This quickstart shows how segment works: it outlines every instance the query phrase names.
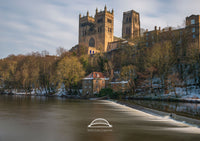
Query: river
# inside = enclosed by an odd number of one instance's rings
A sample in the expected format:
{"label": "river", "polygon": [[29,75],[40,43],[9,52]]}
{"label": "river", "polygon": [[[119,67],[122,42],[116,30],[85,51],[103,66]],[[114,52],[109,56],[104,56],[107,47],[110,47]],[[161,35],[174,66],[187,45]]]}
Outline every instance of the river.
{"label": "river", "polygon": [[[167,141],[172,140],[181,141],[200,140],[200,129],[165,117],[159,117],[146,113],[121,105],[108,101],[71,100],[60,98],[29,96],[17,96],[19,95],[9,96],[4,95],[0,97],[0,141],[162,141]],[[105,118],[113,127],[109,130],[88,130],[88,126],[95,118]]]}

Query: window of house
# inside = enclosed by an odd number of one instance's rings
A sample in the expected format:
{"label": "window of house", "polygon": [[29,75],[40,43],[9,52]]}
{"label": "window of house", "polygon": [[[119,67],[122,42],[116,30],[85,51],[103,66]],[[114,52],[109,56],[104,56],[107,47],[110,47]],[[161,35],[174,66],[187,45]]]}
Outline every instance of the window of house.
{"label": "window of house", "polygon": [[148,47],[148,42],[146,42],[146,46]]}
{"label": "window of house", "polygon": [[128,26],[126,29],[126,34],[130,34],[131,32],[131,30]]}
{"label": "window of house", "polygon": [[94,50],[93,53],[94,55]]}
{"label": "window of house", "polygon": [[129,23],[131,23],[131,17],[129,17]]}
{"label": "window of house", "polygon": [[195,28],[192,28],[192,33],[196,32],[195,31]]}
{"label": "window of house", "polygon": [[128,23],[128,16],[126,19],[126,23]]}
{"label": "window of house", "polygon": [[195,24],[195,19],[192,19],[191,22],[191,24]]}
{"label": "window of house", "polygon": [[193,39],[197,38],[196,37],[194,33],[193,35]]}

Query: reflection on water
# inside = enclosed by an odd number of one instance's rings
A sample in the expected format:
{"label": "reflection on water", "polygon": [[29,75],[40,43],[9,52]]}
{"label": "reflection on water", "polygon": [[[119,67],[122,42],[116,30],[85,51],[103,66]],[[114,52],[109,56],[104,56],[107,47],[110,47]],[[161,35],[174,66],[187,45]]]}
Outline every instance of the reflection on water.
{"label": "reflection on water", "polygon": [[[127,108],[111,102],[105,101],[72,100],[69,100],[62,98],[34,97],[30,96],[0,96],[0,141],[65,141],[147,141],[159,141],[177,140],[175,141],[190,140],[198,140],[200,137],[200,130],[184,124],[171,121],[170,119],[162,120],[160,118],[143,113],[139,111]],[[88,132],[88,126],[95,118],[106,118],[112,126],[112,131],[106,132]]]}
{"label": "reflection on water", "polygon": [[157,101],[141,100],[129,100],[125,102],[141,105],[149,108],[150,108],[159,110],[171,113],[175,113],[177,114],[186,116],[198,119],[200,119],[200,104],[198,103],[191,103],[175,102],[171,102]]}

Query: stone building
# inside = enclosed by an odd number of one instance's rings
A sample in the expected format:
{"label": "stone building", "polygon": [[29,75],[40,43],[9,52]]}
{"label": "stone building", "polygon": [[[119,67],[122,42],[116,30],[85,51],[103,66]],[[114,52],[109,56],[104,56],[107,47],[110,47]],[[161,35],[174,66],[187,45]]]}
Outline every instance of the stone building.
{"label": "stone building", "polygon": [[109,87],[115,92],[128,92],[130,89],[129,85],[129,81],[114,81],[116,82],[111,82],[109,83]]}
{"label": "stone building", "polygon": [[100,13],[97,8],[96,10],[95,17],[89,16],[89,12],[87,12],[87,15],[82,17],[83,16],[79,15],[79,45],[88,47],[87,53],[90,54],[92,54],[100,52],[106,52],[107,50],[108,42],[112,42],[113,41],[114,23],[114,11],[107,11],[107,7],[105,5],[104,11],[100,11]]}
{"label": "stone building", "polygon": [[122,31],[122,38],[129,39],[134,39],[140,37],[140,17],[139,13],[133,10],[125,12],[123,14]]}
{"label": "stone building", "polygon": [[187,35],[188,35],[188,40],[192,42],[193,42],[197,41],[199,45],[200,37],[199,35],[200,31],[200,15],[192,15],[188,17],[186,17],[186,27],[185,27]]}
{"label": "stone building", "polygon": [[89,75],[82,79],[82,87],[83,89],[82,94],[85,95],[91,95],[98,94],[101,89],[106,88],[107,85],[108,87],[108,82],[109,78],[107,78],[100,72],[93,72],[89,74]]}
{"label": "stone building", "polygon": [[186,17],[186,25],[184,28],[174,29],[171,27],[164,28],[161,30],[160,26],[158,29],[155,25],[155,29],[151,31],[146,30],[146,31],[144,34],[145,45],[146,47],[150,47],[154,45],[157,42],[169,40],[174,41],[172,40],[177,40],[178,42],[178,44],[176,45],[182,46],[183,42],[183,40],[188,40],[186,41],[190,43],[194,42],[197,42],[199,45],[200,37],[199,35],[200,31],[200,15],[192,15],[188,17]]}

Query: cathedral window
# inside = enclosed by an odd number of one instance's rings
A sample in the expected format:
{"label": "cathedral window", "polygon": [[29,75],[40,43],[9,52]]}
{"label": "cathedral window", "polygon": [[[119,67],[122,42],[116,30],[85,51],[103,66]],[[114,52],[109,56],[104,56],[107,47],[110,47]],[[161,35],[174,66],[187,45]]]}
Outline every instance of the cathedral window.
{"label": "cathedral window", "polygon": [[95,47],[95,42],[94,38],[91,38],[89,41],[89,46],[91,47]]}
{"label": "cathedral window", "polygon": [[103,19],[101,19],[103,18],[99,19],[98,18],[97,23],[103,23]]}
{"label": "cathedral window", "polygon": [[138,22],[136,17],[135,20],[136,24]]}
{"label": "cathedral window", "polygon": [[107,19],[108,24],[109,23],[112,23],[112,20],[111,19]]}
{"label": "cathedral window", "polygon": [[108,32],[112,32],[112,28],[109,28],[108,26]]}
{"label": "cathedral window", "polygon": [[98,32],[102,32],[102,27],[98,27]]}

